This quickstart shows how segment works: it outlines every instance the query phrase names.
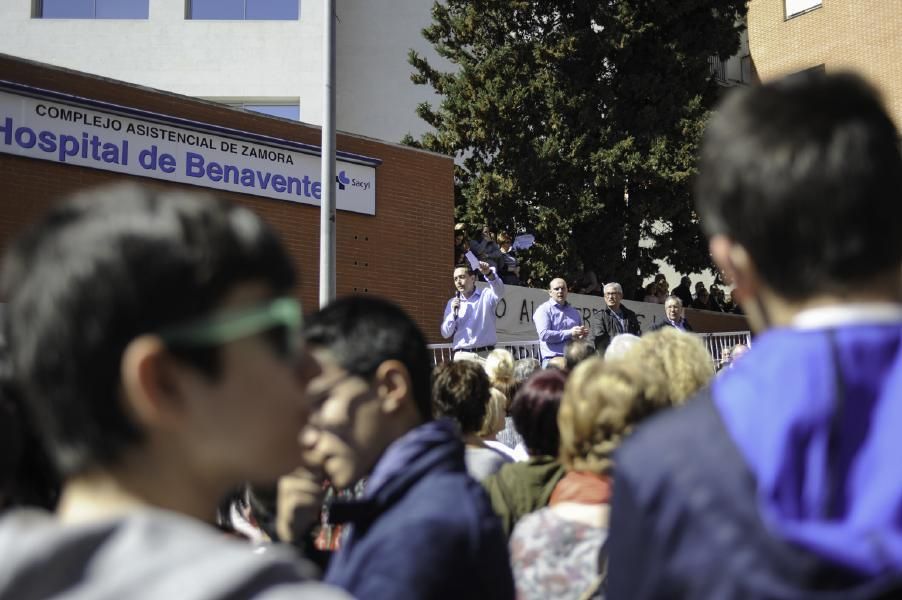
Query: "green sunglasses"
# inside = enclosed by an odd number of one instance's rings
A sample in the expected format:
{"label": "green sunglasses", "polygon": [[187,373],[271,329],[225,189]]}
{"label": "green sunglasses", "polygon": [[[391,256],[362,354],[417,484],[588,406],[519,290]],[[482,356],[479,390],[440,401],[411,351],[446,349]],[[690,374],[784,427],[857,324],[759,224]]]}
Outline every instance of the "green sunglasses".
{"label": "green sunglasses", "polygon": [[201,347],[218,346],[276,328],[282,333],[276,344],[279,354],[289,358],[297,356],[301,346],[300,330],[302,323],[302,312],[300,302],[294,298],[280,297],[269,302],[249,308],[230,311],[165,329],[158,334],[168,346]]}

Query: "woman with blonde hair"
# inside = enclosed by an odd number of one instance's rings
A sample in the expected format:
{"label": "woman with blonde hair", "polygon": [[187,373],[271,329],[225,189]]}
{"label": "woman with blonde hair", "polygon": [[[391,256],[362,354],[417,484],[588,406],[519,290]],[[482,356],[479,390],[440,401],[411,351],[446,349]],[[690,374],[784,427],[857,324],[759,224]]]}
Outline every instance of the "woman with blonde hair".
{"label": "woman with blonde hair", "polygon": [[[513,420],[509,415],[511,403],[517,387],[515,375],[515,362],[510,351],[498,348],[489,353],[483,366],[489,378],[492,388],[498,390],[503,394],[505,402],[503,407],[504,427],[492,439],[498,441],[489,445],[517,460],[524,460],[528,458],[524,449],[517,450],[518,445],[522,445],[522,437],[517,433]],[[503,445],[506,449],[498,447]]]}
{"label": "woman with blonde hair", "polygon": [[557,419],[560,435],[559,460],[567,472],[553,490],[548,506],[523,517],[516,525],[509,543],[518,599],[543,598],[577,598],[597,584],[599,551],[607,536],[612,484],[613,453],[635,425],[655,412],[670,405],[666,386],[660,377],[625,362],[605,363],[601,358],[590,358],[576,367],[566,384]]}
{"label": "woman with blonde hair", "polygon": [[637,343],[620,356],[619,360],[639,366],[644,370],[656,372],[662,375],[666,384],[670,403],[674,405],[682,404],[711,381],[715,373],[713,360],[703,342],[696,335],[684,332],[672,327],[665,328],[644,334]]}
{"label": "woman with blonde hair", "polygon": [[497,439],[498,434],[505,430],[506,408],[507,401],[504,394],[497,388],[491,387],[490,392],[490,397],[486,407],[486,414],[482,426],[477,435],[485,445],[503,454],[512,460],[520,460],[519,456],[509,447]]}

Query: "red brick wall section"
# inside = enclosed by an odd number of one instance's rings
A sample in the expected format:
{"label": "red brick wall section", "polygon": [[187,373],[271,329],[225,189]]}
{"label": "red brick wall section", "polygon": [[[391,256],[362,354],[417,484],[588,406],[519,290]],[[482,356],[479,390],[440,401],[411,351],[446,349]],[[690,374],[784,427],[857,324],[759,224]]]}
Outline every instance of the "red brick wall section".
{"label": "red brick wall section", "polygon": [[750,52],[759,76],[764,81],[823,64],[827,72],[851,69],[860,73],[879,89],[898,129],[902,127],[902,62],[898,59],[902,51],[902,4],[896,0],[857,0],[853,1],[825,0],[819,8],[785,19],[784,0],[749,0],[747,20]]}
{"label": "red brick wall section", "polygon": [[[453,261],[453,160],[448,157],[351,135],[338,134],[337,149],[382,159],[383,163],[376,169],[376,216],[338,211],[336,226],[336,266],[338,295],[355,293],[386,296],[395,300],[416,319],[432,343],[440,341],[438,326],[445,303],[451,292],[451,265]],[[320,128],[231,109],[221,105],[0,55],[0,79],[270,136],[320,145]],[[131,177],[92,169],[0,154],[0,249],[59,198],[77,189]],[[219,193],[256,211],[279,231],[302,276],[298,292],[308,312],[318,306],[319,207],[234,193]],[[192,187],[141,178],[148,185]]]}

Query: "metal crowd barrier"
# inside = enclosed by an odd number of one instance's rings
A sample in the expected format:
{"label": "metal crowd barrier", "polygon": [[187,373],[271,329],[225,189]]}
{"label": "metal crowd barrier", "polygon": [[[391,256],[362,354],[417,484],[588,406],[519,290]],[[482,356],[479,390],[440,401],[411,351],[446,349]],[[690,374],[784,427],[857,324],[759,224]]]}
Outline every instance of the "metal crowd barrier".
{"label": "metal crowd barrier", "polygon": [[[510,351],[515,360],[531,357],[541,360],[538,340],[496,342],[495,349],[501,348]],[[452,359],[451,343],[444,343],[442,344],[432,344],[428,346],[433,355],[434,364],[451,361]]]}
{"label": "metal crowd barrier", "polygon": [[748,331],[704,333],[697,334],[704,343],[716,367],[720,366],[723,361],[723,352],[730,349],[737,344],[743,344],[751,348],[751,333]]}
{"label": "metal crowd barrier", "polygon": [[[724,350],[728,350],[737,344],[741,343],[751,347],[751,335],[749,331],[703,333],[697,334],[703,341],[716,368],[721,364]],[[540,360],[539,345],[538,340],[498,342],[495,347],[509,350],[515,359],[533,357]],[[428,346],[433,355],[434,365],[452,360],[451,343],[433,344]]]}

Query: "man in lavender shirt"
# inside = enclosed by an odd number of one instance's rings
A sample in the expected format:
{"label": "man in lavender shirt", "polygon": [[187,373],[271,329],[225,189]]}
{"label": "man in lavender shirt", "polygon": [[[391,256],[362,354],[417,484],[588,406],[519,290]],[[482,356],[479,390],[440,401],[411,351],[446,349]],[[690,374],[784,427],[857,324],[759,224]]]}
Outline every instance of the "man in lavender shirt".
{"label": "man in lavender shirt", "polygon": [[585,339],[588,334],[588,328],[582,325],[581,315],[577,309],[567,302],[568,290],[566,282],[560,278],[555,278],[550,283],[548,292],[550,299],[538,307],[532,317],[538,333],[543,366],[546,366],[549,360],[557,356],[563,356],[566,343],[572,339]]}
{"label": "man in lavender shirt", "polygon": [[453,337],[453,350],[455,354],[459,352],[469,352],[484,358],[493,350],[496,342],[495,307],[504,293],[504,284],[487,262],[479,262],[479,269],[488,283],[488,287],[481,290],[476,289],[476,276],[468,267],[456,267],[453,273],[453,277],[456,293],[447,303],[440,329],[442,336],[447,339]]}

